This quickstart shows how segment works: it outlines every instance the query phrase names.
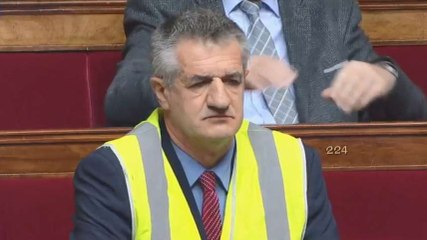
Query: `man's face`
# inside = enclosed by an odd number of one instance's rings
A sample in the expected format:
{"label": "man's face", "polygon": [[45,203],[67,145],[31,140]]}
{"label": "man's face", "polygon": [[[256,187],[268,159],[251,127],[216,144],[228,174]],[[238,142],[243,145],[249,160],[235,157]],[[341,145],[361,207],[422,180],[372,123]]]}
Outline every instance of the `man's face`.
{"label": "man's face", "polygon": [[244,75],[243,66],[241,57],[242,53],[239,44],[236,40],[230,40],[218,43],[204,42],[197,40],[186,39],[180,41],[177,46],[176,53],[182,72],[170,87],[165,88],[165,104],[161,104],[165,112],[165,120],[168,126],[168,130],[176,137],[187,140],[220,140],[229,139],[234,136],[241,124],[243,116],[243,107]]}

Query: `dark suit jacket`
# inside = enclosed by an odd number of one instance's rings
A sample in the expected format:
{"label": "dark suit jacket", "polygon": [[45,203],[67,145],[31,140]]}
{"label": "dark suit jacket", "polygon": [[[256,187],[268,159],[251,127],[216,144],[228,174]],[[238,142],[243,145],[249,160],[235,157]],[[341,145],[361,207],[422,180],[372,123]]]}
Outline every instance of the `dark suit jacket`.
{"label": "dark suit jacket", "polygon": [[[131,239],[131,217],[128,194],[122,169],[116,157],[109,147],[104,147],[98,149],[80,162],[74,177],[76,211],[74,219],[74,229],[69,239],[76,240],[118,239],[122,240]],[[308,210],[308,220],[304,239],[320,239],[331,240],[338,239],[337,227],[332,212],[321,170],[321,164],[318,154],[311,148],[305,146],[307,166],[307,188]],[[162,146],[179,181],[203,239],[205,238],[200,215],[185,174],[173,148],[169,136],[166,131],[162,130]]]}
{"label": "dark suit jacket", "polygon": [[[362,17],[356,0],[278,0],[290,63],[299,71],[299,78],[295,81],[296,103],[300,122],[306,123],[372,121],[373,120],[414,120],[427,119],[427,104],[423,94],[408,78],[399,68],[399,77],[393,91],[386,97],[376,101],[363,111],[354,113],[349,115],[340,110],[335,104],[322,98],[320,92],[329,86],[336,72],[324,73],[324,70],[346,60],[356,60],[370,62],[378,58],[364,33],[358,26]],[[223,12],[222,0],[160,0],[154,1],[128,0],[124,23],[127,40],[124,52],[125,58],[118,66],[118,71],[106,95],[105,108],[107,118],[112,125],[132,126],[145,119],[157,105],[152,93],[149,80],[151,75],[150,40],[152,31],[167,18],[189,9],[197,7],[209,8]]]}

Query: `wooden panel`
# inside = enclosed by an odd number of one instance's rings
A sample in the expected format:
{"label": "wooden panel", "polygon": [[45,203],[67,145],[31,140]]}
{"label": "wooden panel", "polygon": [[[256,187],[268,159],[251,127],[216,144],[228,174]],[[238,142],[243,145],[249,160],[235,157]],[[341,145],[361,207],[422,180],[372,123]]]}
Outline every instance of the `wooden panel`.
{"label": "wooden panel", "polygon": [[116,14],[104,14],[90,15],[81,14],[77,15],[45,15],[23,16],[8,15],[0,17],[0,49],[5,51],[24,50],[66,50],[94,48],[95,49],[109,49],[120,48],[124,40],[124,35],[122,27],[122,15]]}
{"label": "wooden panel", "polygon": [[13,15],[18,14],[18,15],[25,14],[30,15],[32,14],[37,15],[44,14],[74,14],[101,13],[122,13],[126,4],[126,0],[36,0],[38,1],[30,0],[16,0],[14,1],[4,1],[0,2],[0,13],[9,15]]}
{"label": "wooden panel", "polygon": [[427,10],[392,10],[388,11],[366,11],[363,15],[362,28],[363,28],[374,45],[387,45],[410,44],[427,44]]}
{"label": "wooden panel", "polygon": [[379,124],[374,124],[327,125],[319,126],[314,125],[298,126],[294,126],[291,128],[282,128],[270,127],[280,131],[290,133],[303,139],[305,143],[316,148],[320,154],[326,170],[347,170],[412,169],[427,169],[427,127],[427,123],[395,123]]}
{"label": "wooden panel", "polygon": [[[343,124],[303,125],[284,127],[270,126],[270,128],[284,132],[303,138],[306,143],[314,147],[320,152],[325,170],[343,170],[406,169],[427,169],[427,123],[389,123],[385,124]],[[104,142],[124,135],[130,129],[122,128],[106,128],[104,129],[42,131],[0,132],[0,176],[27,175],[58,175],[69,174],[73,172],[78,161]]]}
{"label": "wooden panel", "polygon": [[392,10],[390,9],[397,10],[407,10],[426,9],[427,7],[427,1],[425,0],[358,0],[360,6],[362,10]]}
{"label": "wooden panel", "polygon": [[[63,0],[22,1],[0,1],[0,51],[40,51],[63,50],[105,50],[122,48],[125,39],[122,24],[122,14],[126,0],[91,0],[85,1]],[[406,0],[395,1],[379,0],[360,1],[363,12],[363,20],[362,25],[371,39],[374,45],[421,44],[427,44],[427,0],[410,1]]]}
{"label": "wooden panel", "polygon": [[[4,15],[7,14],[34,14],[38,15],[41,14],[74,13],[122,13],[126,4],[126,0],[11,0],[0,2],[0,13]],[[406,10],[427,9],[427,0],[359,0],[359,3],[362,10]]]}
{"label": "wooden panel", "polygon": [[91,129],[81,130],[57,130],[35,131],[0,132],[0,176],[23,175],[54,175],[63,176],[72,173],[80,159],[87,155],[108,140],[114,139],[124,135],[127,129],[114,128],[116,129],[99,129],[95,130]]}

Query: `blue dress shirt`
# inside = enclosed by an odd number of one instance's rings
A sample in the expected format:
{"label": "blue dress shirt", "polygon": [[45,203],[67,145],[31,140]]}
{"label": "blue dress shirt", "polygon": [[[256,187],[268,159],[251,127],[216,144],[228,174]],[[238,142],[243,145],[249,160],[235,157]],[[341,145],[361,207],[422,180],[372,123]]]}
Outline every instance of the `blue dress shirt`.
{"label": "blue dress shirt", "polygon": [[[260,14],[260,18],[261,20],[269,31],[273,39],[279,58],[284,61],[288,62],[287,48],[284,36],[279,8],[277,0],[263,0],[261,5]],[[246,90],[244,94],[244,118],[256,124],[275,124],[276,122],[269,109],[262,93],[260,90]],[[232,20],[247,34],[251,24],[249,19],[245,13],[239,9],[240,0],[223,0],[223,4],[226,16]],[[294,93],[293,86],[291,86],[291,93]]]}
{"label": "blue dress shirt", "polygon": [[226,198],[229,186],[232,168],[231,164],[232,164],[233,155],[235,147],[235,140],[233,140],[232,146],[224,156],[222,160],[214,167],[210,169],[207,169],[176,145],[172,142],[174,148],[178,158],[182,166],[195,199],[200,214],[202,214],[203,192],[198,180],[203,173],[208,170],[212,171],[217,175],[217,180],[216,191],[218,195],[220,206],[220,211],[222,220],[223,220],[225,207]]}

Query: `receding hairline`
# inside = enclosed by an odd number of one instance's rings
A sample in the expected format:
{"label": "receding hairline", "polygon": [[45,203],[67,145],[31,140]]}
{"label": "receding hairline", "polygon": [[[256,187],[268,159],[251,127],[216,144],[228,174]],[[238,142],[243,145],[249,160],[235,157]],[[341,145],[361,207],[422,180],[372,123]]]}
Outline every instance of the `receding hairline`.
{"label": "receding hairline", "polygon": [[184,41],[193,41],[197,43],[201,43],[204,45],[208,45],[212,44],[215,45],[221,45],[233,42],[236,42],[240,49],[243,51],[245,47],[246,46],[242,45],[238,38],[232,35],[228,35],[220,38],[215,39],[198,36],[184,35],[178,38],[175,45],[175,50],[177,49],[180,44]]}
{"label": "receding hairline", "polygon": [[247,60],[249,56],[246,45],[246,38],[243,32],[238,25],[229,19],[224,15],[205,9],[198,9],[195,11],[189,11],[182,13],[182,15],[171,18],[158,27],[153,34],[152,38],[153,54],[153,63],[154,75],[164,77],[170,84],[174,77],[178,75],[181,70],[177,58],[176,60],[178,45],[183,41],[188,40],[199,41],[205,44],[214,44],[219,45],[233,41],[237,42],[241,51],[242,63],[244,70],[247,65]]}
{"label": "receding hairline", "polygon": [[[181,62],[180,57],[186,54],[185,50],[180,52],[179,51],[182,46],[183,42],[187,41],[191,44],[194,43],[193,46],[196,44],[201,44],[201,46],[207,48],[217,46],[221,47],[226,46],[233,44],[240,50],[238,55],[241,61],[240,66],[241,64],[241,69],[243,74],[246,69],[246,65],[244,62],[244,58],[245,52],[244,46],[241,45],[238,39],[232,37],[228,38],[222,38],[214,40],[208,38],[204,38],[196,36],[197,37],[184,37],[177,40],[175,45],[173,49],[174,55],[175,56],[180,70],[178,74],[179,75],[183,74],[183,67]],[[225,75],[229,75],[237,72],[233,71]]]}

